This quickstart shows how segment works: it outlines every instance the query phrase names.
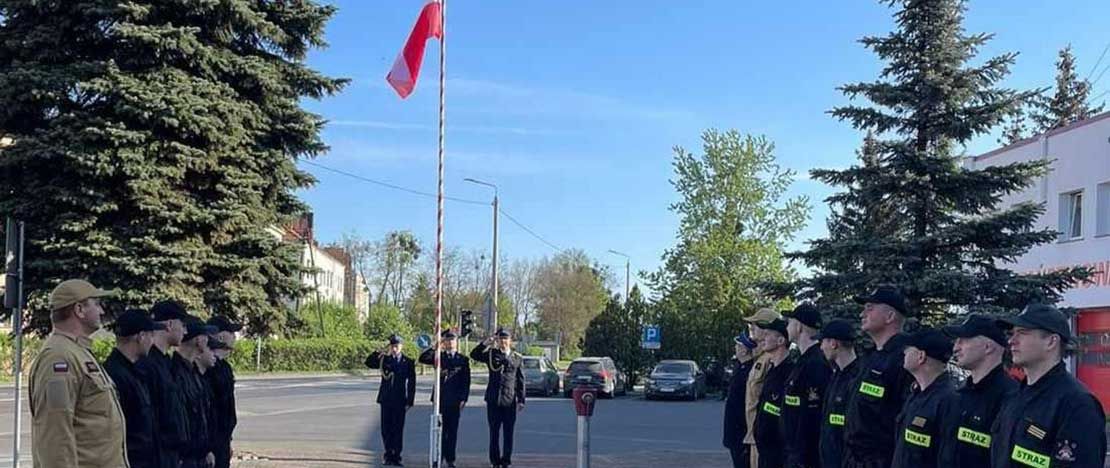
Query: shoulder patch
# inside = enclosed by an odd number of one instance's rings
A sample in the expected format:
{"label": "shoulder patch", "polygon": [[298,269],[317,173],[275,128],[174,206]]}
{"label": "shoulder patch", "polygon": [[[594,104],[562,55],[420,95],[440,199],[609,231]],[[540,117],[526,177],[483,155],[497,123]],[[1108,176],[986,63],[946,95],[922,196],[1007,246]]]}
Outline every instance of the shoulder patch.
{"label": "shoulder patch", "polygon": [[64,361],[61,361],[53,363],[53,371],[56,373],[67,373],[69,369],[68,363]]}
{"label": "shoulder patch", "polygon": [[1043,440],[1046,436],[1047,432],[1034,424],[1030,424],[1026,431],[1029,435],[1039,440]]}
{"label": "shoulder patch", "polygon": [[1078,444],[1069,440],[1066,439],[1058,441],[1055,453],[1055,458],[1060,461],[1067,462],[1072,462],[1076,460],[1075,450]]}
{"label": "shoulder patch", "polygon": [[99,372],[99,368],[96,363],[91,361],[87,361],[86,363],[85,361],[85,366],[88,372],[93,373],[97,373]]}
{"label": "shoulder patch", "polygon": [[923,417],[919,416],[915,416],[911,423],[911,424],[918,427],[923,428],[927,423],[927,419]]}

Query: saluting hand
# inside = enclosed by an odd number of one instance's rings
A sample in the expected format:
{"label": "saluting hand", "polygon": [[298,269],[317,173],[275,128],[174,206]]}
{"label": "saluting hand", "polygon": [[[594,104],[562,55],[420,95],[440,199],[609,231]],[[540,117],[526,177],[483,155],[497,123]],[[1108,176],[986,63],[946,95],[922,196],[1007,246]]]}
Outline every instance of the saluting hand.
{"label": "saluting hand", "polygon": [[525,404],[523,403],[518,403],[517,406],[517,410],[518,412],[522,412],[524,410]]}

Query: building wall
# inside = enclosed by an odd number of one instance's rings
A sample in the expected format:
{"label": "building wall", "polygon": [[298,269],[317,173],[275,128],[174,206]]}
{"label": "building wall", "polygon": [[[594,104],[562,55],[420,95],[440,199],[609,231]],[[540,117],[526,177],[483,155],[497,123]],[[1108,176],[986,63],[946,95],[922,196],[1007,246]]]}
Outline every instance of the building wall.
{"label": "building wall", "polygon": [[[340,304],[344,303],[345,295],[345,288],[346,268],[343,262],[333,257],[315,244],[307,244],[304,249],[302,256],[303,264],[311,268],[315,267],[318,272],[305,274],[303,278],[303,283],[310,288],[318,288],[321,300],[325,302],[331,302]],[[308,297],[310,301],[316,297]]]}
{"label": "building wall", "polygon": [[1080,312],[1074,324],[1079,340],[1076,358],[1072,363],[1076,373],[1099,397],[1105,406],[1110,406],[1110,290],[1110,112],[971,159],[967,164],[979,168],[1025,161],[1051,160],[1051,171],[1025,190],[1002,198],[1004,207],[1027,201],[1043,203],[1046,210],[1036,223],[1038,229],[1061,230],[1061,212],[1067,213],[1067,204],[1062,202],[1061,195],[1082,192],[1080,234],[1078,238],[1065,239],[1035,247],[1008,266],[1018,272],[1037,272],[1083,265],[1094,270],[1094,275],[1087,281],[1065,292],[1060,306],[1076,307]]}

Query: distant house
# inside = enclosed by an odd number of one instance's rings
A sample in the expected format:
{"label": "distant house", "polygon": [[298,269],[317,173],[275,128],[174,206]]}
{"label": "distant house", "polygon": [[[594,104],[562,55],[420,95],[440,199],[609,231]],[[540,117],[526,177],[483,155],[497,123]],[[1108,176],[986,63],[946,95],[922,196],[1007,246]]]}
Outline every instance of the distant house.
{"label": "distant house", "polygon": [[360,323],[364,323],[369,314],[370,300],[369,289],[361,272],[354,266],[352,257],[349,252],[338,246],[323,247],[324,252],[344,264],[346,273],[344,279],[344,298],[343,303],[356,309]]}
{"label": "distant house", "polygon": [[349,259],[339,258],[318,245],[314,235],[313,224],[313,213],[308,213],[280,231],[282,239],[289,242],[298,242],[303,244],[302,257],[302,265],[312,270],[302,275],[302,283],[313,291],[306,299],[310,301],[316,300],[314,294],[318,292],[321,302],[340,303],[346,303],[347,295],[347,274]]}

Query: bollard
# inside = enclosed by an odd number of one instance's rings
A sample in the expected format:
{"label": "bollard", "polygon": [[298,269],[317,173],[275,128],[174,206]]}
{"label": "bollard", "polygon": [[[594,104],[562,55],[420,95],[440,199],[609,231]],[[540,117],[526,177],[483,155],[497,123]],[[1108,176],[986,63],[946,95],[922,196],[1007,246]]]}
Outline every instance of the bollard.
{"label": "bollard", "polygon": [[590,464],[590,435],[589,431],[590,421],[595,407],[597,390],[591,387],[582,386],[574,387],[573,396],[577,418],[577,468],[589,468]]}

